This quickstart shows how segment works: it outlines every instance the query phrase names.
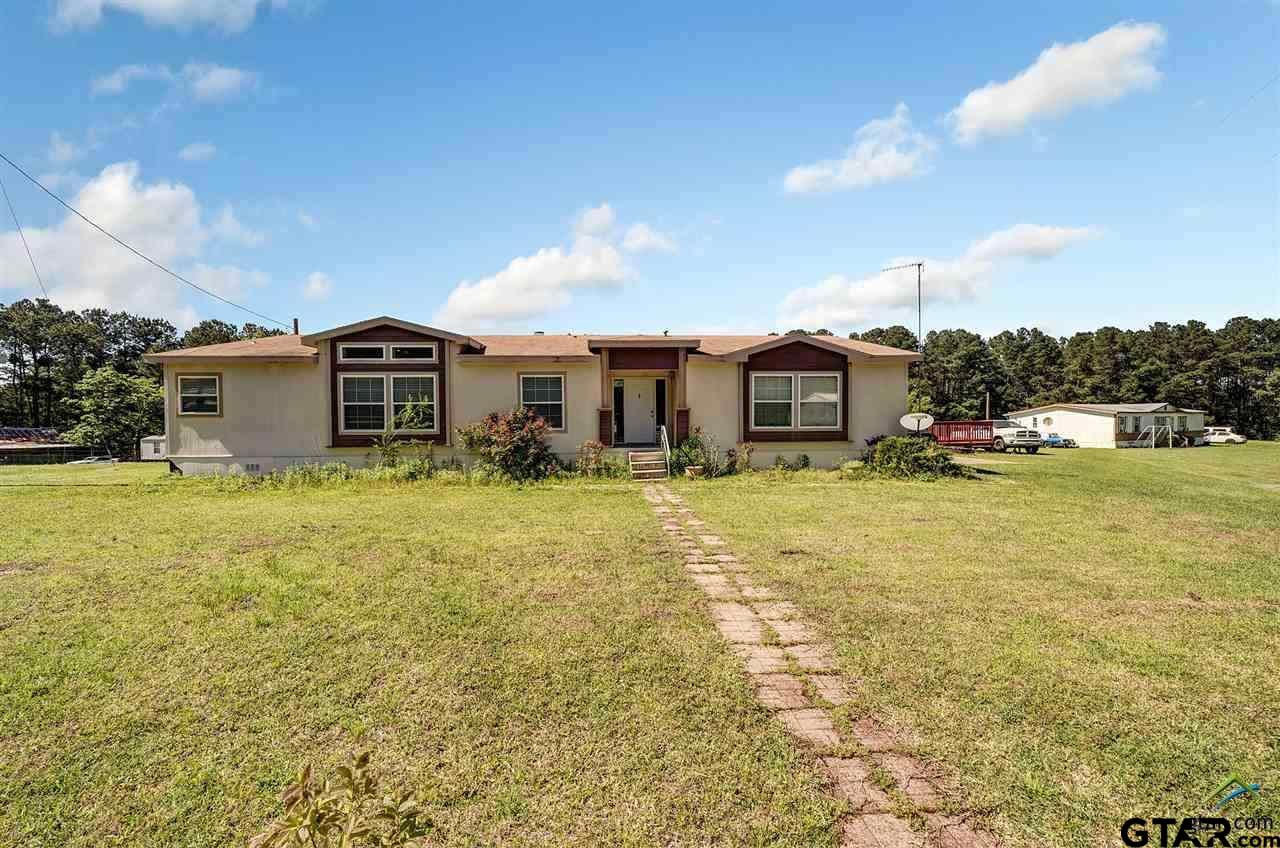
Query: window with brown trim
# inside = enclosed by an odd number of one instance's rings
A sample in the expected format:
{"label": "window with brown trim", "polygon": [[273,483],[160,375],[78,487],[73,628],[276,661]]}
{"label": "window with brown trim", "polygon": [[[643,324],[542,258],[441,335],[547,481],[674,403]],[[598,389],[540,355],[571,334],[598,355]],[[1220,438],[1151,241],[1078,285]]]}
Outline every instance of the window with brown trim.
{"label": "window with brown trim", "polygon": [[795,374],[753,373],[751,377],[751,393],[752,429],[791,429],[794,423],[793,412]]}
{"label": "window with brown trim", "polygon": [[432,374],[422,374],[404,375],[394,374],[390,376],[392,387],[391,395],[392,409],[392,419],[406,431],[433,433],[439,432],[436,420],[436,376]]}
{"label": "window with brown trim", "polygon": [[520,376],[520,404],[544,419],[550,428],[556,430],[565,430],[565,395],[564,376],[560,374],[529,374]]}
{"label": "window with brown trim", "polygon": [[198,415],[217,416],[221,413],[220,390],[220,377],[216,375],[178,375],[177,380],[179,403],[178,415]]}
{"label": "window with brown trim", "polygon": [[341,407],[340,428],[343,433],[372,433],[381,432],[386,425],[385,375],[342,374],[340,378],[341,384]]}
{"label": "window with brown trim", "polygon": [[752,372],[751,377],[751,430],[839,430],[842,426],[842,375],[836,372],[805,372],[793,373],[771,372]]}

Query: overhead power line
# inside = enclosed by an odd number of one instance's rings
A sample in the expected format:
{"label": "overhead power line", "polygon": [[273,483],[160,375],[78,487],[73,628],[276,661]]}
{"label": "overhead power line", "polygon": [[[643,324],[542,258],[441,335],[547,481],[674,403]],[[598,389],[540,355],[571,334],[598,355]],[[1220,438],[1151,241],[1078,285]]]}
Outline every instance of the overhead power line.
{"label": "overhead power line", "polygon": [[30,262],[34,274],[41,290],[45,298],[48,299],[48,293],[37,267],[16,212],[2,180],[0,180],[0,191],[3,195],[12,217],[16,228]]}
{"label": "overhead power line", "polygon": [[93,221],[42,184],[0,151],[0,158],[33,184],[69,211],[113,241],[146,262],[188,286],[216,300],[261,319],[289,330],[291,326],[284,322],[270,317],[228,299],[195,283],[141,252]]}

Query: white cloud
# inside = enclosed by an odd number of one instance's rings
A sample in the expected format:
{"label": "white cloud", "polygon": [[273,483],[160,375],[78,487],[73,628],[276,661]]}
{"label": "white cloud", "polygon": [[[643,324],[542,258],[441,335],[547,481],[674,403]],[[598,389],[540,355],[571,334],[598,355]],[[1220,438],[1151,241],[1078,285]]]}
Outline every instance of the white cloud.
{"label": "white cloud", "polygon": [[334,285],[332,279],[326,274],[322,272],[313,272],[306,277],[303,286],[303,297],[307,300],[315,301],[327,299],[331,295]]}
{"label": "white cloud", "polygon": [[119,67],[107,74],[96,78],[90,84],[91,94],[121,94],[135,81],[151,81],[155,80],[173,82],[175,78],[172,70],[164,65],[127,64]]}
{"label": "white cloud", "polygon": [[[1064,227],[1021,224],[992,234],[971,244],[961,256],[950,259],[893,258],[885,262],[886,267],[918,261],[925,262],[923,298],[926,303],[955,303],[975,300],[984,292],[1001,263],[1011,259],[1042,260],[1056,256],[1069,246],[1098,235],[1092,227]],[[881,311],[914,307],[916,300],[916,270],[909,268],[856,278],[836,273],[814,286],[793,290],[784,299],[779,310],[783,323],[789,326],[846,327],[863,323]]]}
{"label": "white cloud", "polygon": [[124,65],[91,81],[90,87],[92,94],[111,95],[123,94],[136,81],[164,81],[179,96],[203,103],[225,102],[257,89],[261,83],[261,76],[258,72],[206,62],[189,62],[177,71],[165,65]]}
{"label": "white cloud", "polygon": [[215,156],[217,152],[216,146],[208,142],[196,142],[187,145],[181,149],[178,155],[181,159],[191,162],[200,162],[207,161]]}
{"label": "white cloud", "polygon": [[55,131],[51,135],[47,156],[49,162],[55,165],[65,165],[82,157],[85,152],[84,148],[67,139],[59,132]]}
{"label": "white cloud", "polygon": [[655,229],[646,223],[639,222],[632,225],[627,229],[622,242],[623,249],[632,253],[644,253],[648,252],[671,253],[678,251],[678,245],[672,236]]}
{"label": "white cloud", "polygon": [[[193,191],[183,184],[165,182],[143,183],[136,162],[120,162],[106,167],[79,190],[72,202],[84,214],[158,262],[186,274],[186,270],[227,291],[244,291],[248,286],[264,284],[266,278],[256,272],[235,272],[227,266],[188,265],[200,259],[212,235],[202,220],[202,209]],[[46,228],[25,228],[26,237],[53,300],[66,308],[103,307],[163,315],[186,327],[196,320],[196,311],[186,304],[187,287],[134,256],[68,213],[58,223]],[[0,231],[0,287],[35,288],[36,283],[16,231]]]}
{"label": "white cloud", "polygon": [[230,204],[224,204],[218,216],[214,221],[211,227],[211,234],[220,239],[247,247],[258,247],[266,241],[265,233],[244,226],[237,218]]}
{"label": "white cloud", "polygon": [[139,15],[150,25],[185,30],[204,25],[216,27],[227,33],[238,33],[248,28],[254,20],[259,7],[268,5],[279,10],[290,5],[289,0],[56,0],[53,23],[57,29],[86,29],[99,25],[105,10],[110,10]]}
{"label": "white cloud", "polygon": [[305,211],[299,211],[297,215],[299,222],[308,229],[314,230],[318,227],[318,223],[314,217]]}
{"label": "white cloud", "polygon": [[256,72],[209,63],[188,63],[183,69],[183,75],[188,91],[195,100],[203,102],[219,102],[229,100],[257,86],[260,78]]}
{"label": "white cloud", "polygon": [[568,251],[559,246],[540,249],[533,255],[514,258],[503,270],[477,281],[463,281],[456,286],[434,319],[444,326],[496,325],[542,315],[567,305],[575,291],[616,288],[622,284],[628,272],[620,252],[610,242],[591,236],[579,235]]}
{"label": "white cloud", "polygon": [[261,288],[270,282],[270,276],[262,271],[242,269],[236,266],[214,266],[198,263],[185,273],[188,278],[199,285],[222,296],[233,300],[241,297],[251,288]]}
{"label": "white cloud", "polygon": [[923,175],[930,170],[937,143],[931,138],[913,127],[907,105],[899,103],[889,117],[869,121],[856,132],[855,141],[843,158],[826,160],[793,168],[785,177],[784,188],[789,193],[807,193],[866,188],[878,184]]}
{"label": "white cloud", "polygon": [[1081,42],[1055,44],[1044,50],[1033,64],[1011,79],[1001,83],[992,82],[969,93],[958,107],[948,113],[947,120],[957,141],[970,145],[988,136],[1008,135],[1018,131],[1036,118],[1059,116],[1078,106],[1111,102],[1133,91],[1152,88],[1162,76],[1154,65],[1155,55],[1166,40],[1165,30],[1158,23],[1126,23],[1116,25]]}
{"label": "white cloud", "polygon": [[616,215],[610,204],[606,202],[597,207],[589,208],[581,212],[575,222],[575,233],[580,236],[603,236],[609,233],[615,225]]}

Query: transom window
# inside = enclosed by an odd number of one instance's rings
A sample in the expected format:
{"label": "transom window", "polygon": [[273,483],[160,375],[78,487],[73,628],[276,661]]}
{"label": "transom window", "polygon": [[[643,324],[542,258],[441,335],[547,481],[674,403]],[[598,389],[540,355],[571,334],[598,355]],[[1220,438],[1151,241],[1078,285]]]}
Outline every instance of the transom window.
{"label": "transom window", "polygon": [[381,344],[339,344],[339,361],[382,361],[386,359],[386,346]]}
{"label": "transom window", "polygon": [[408,344],[392,344],[388,346],[391,360],[397,361],[435,362],[437,358],[436,347],[435,343],[410,343]]}
{"label": "transom window", "polygon": [[565,412],[564,375],[554,375],[532,374],[520,376],[520,404],[544,419],[551,429],[560,430],[565,429]]}
{"label": "transom window", "polygon": [[179,400],[179,415],[203,415],[216,416],[220,414],[220,377],[216,375],[178,375],[177,381]]}
{"label": "transom window", "polygon": [[383,431],[389,422],[394,422],[400,431],[414,433],[438,433],[436,374],[342,374],[341,379],[341,431],[345,433],[378,433]]}
{"label": "transom window", "polygon": [[754,373],[751,377],[751,429],[786,429],[839,430],[841,420],[841,375],[837,373]]}

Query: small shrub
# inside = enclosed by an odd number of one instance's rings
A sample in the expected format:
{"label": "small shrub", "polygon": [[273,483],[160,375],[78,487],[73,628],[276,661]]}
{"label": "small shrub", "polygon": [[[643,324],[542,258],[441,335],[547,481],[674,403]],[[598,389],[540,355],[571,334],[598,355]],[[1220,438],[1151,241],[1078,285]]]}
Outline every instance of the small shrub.
{"label": "small shrub", "polygon": [[695,427],[682,443],[671,452],[671,469],[673,474],[682,474],[689,466],[701,466],[705,477],[714,477],[726,474],[727,466],[724,455],[713,437],[706,433],[699,427]]}
{"label": "small shrub", "polygon": [[478,455],[482,463],[498,470],[511,480],[522,481],[544,479],[559,471],[559,464],[546,442],[547,423],[527,408],[517,407],[507,414],[491,413],[482,420],[458,429],[459,441],[463,448]]}
{"label": "small shrub", "polygon": [[618,478],[627,476],[628,469],[625,463],[620,460],[610,458],[605,445],[595,440],[589,440],[582,443],[578,450],[575,465],[576,472],[585,477]]}
{"label": "small shrub", "polygon": [[797,457],[793,470],[804,470],[810,468],[812,464],[809,455],[802,453]]}
{"label": "small shrub", "polygon": [[753,444],[749,442],[739,443],[733,453],[732,466],[735,473],[745,473],[752,470],[752,458],[754,450]]}
{"label": "small shrub", "polygon": [[362,753],[321,781],[316,778],[308,764],[282,794],[284,813],[264,831],[251,839],[249,848],[294,848],[299,845],[314,848],[421,848],[426,844],[423,838],[433,827],[432,821],[421,808],[418,797],[412,792],[380,794],[378,776],[369,768],[370,754]]}
{"label": "small shrub", "polygon": [[950,453],[927,438],[911,436],[890,436],[879,440],[867,452],[864,462],[865,469],[877,475],[905,479],[934,479],[944,477],[966,477],[971,475],[968,470],[954,462]]}

